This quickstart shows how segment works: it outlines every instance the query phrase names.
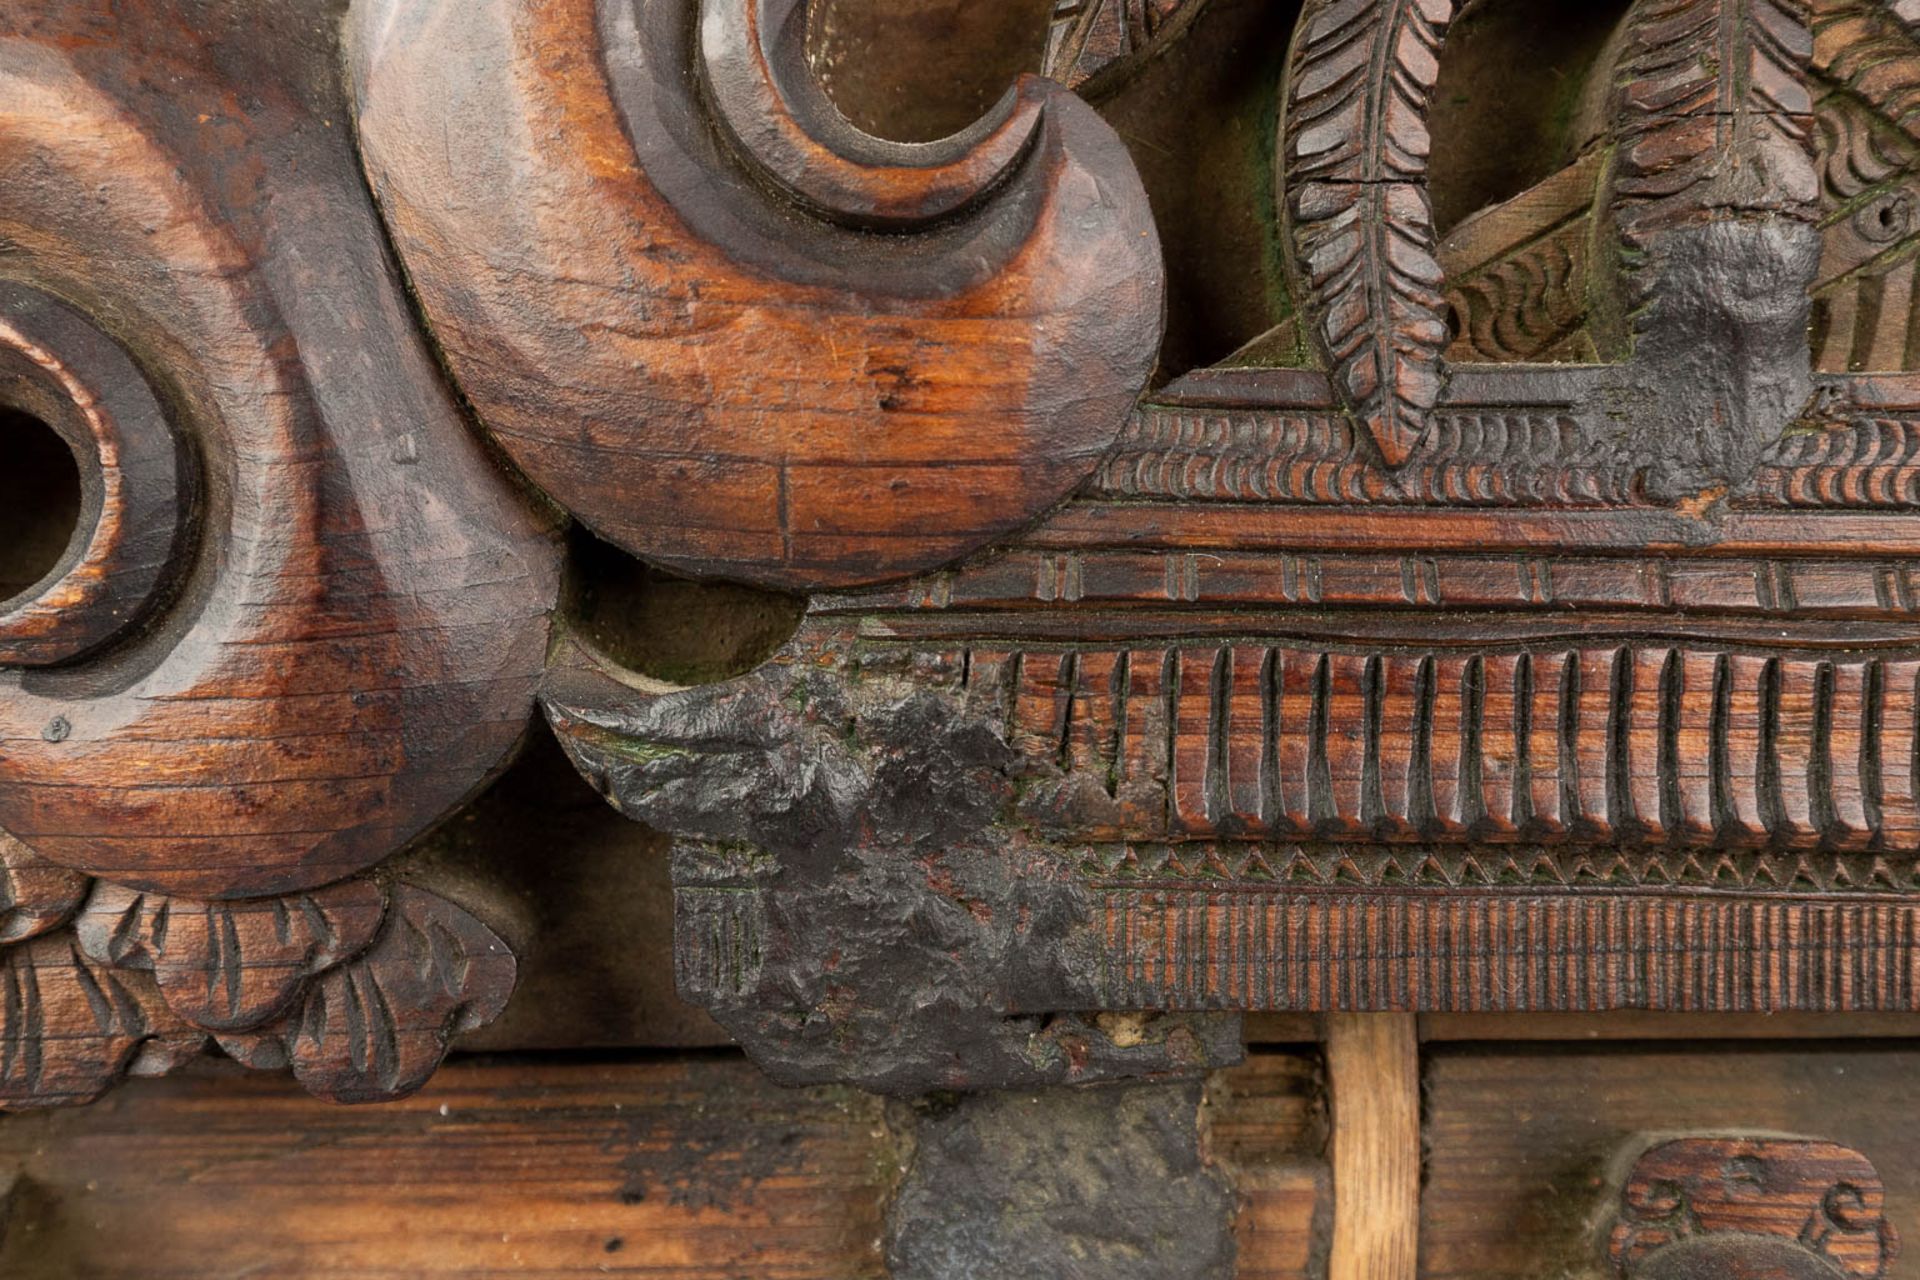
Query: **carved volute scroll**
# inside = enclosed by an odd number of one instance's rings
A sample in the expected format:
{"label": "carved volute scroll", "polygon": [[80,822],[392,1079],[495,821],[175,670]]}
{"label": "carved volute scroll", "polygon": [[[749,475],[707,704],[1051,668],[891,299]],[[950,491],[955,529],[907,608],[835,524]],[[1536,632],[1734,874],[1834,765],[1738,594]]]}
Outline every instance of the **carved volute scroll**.
{"label": "carved volute scroll", "polygon": [[1722,1277],[1750,1277],[1754,1280],[1880,1280],[1900,1252],[1898,1235],[1884,1216],[1885,1193],[1879,1173],[1863,1155],[1833,1142],[1797,1138],[1697,1136],[1653,1141],[1631,1162],[1619,1184],[1603,1248],[1612,1274],[1622,1280],[1705,1280]]}
{"label": "carved volute scroll", "polygon": [[[439,818],[487,778],[522,734],[557,576],[551,536],[471,439],[382,263],[378,227],[359,187],[347,139],[287,92],[237,116],[204,21],[172,20],[160,4],[120,18],[92,5],[62,5],[0,23],[0,163],[8,196],[0,208],[0,323],[42,376],[22,381],[23,405],[64,428],[92,479],[83,552],[64,576],[6,615],[17,641],[73,642],[50,652],[14,652],[0,677],[0,825],[51,861],[122,883],[220,898],[316,886],[368,868]],[[143,611],[163,586],[169,598],[149,619]]]}
{"label": "carved volute scroll", "polygon": [[839,117],[802,63],[803,4],[795,0],[598,0],[357,0],[349,20],[354,91],[367,171],[439,345],[488,429],[531,479],[602,536],[644,558],[686,571],[796,589],[871,582],[942,564],[1035,518],[1091,474],[1152,368],[1161,326],[1161,264],[1144,194],[1117,137],[1084,104],[1052,83],[1027,78],[979,127],[941,144],[892,144],[863,136]]}
{"label": "carved volute scroll", "polygon": [[0,1105],[32,1106],[91,1097],[121,1073],[168,1070],[218,1035],[258,1065],[291,1066],[315,1091],[343,1098],[389,1096],[421,1084],[455,1031],[493,1016],[513,986],[514,960],[501,938],[464,908],[371,869],[436,824],[500,768],[527,730],[558,585],[557,533],[475,440],[414,323],[352,150],[331,29],[309,10],[219,0],[9,5],[0,18],[0,423],[41,423],[72,453],[80,484],[79,524],[54,568],[0,608]]}
{"label": "carved volute scroll", "polygon": [[80,468],[82,497],[79,525],[90,532],[76,538],[45,578],[0,605],[0,663],[35,667],[70,660],[109,641],[145,617],[167,577],[193,497],[192,471],[152,389],[122,348],[72,308],[26,284],[0,281],[0,402],[53,428]]}

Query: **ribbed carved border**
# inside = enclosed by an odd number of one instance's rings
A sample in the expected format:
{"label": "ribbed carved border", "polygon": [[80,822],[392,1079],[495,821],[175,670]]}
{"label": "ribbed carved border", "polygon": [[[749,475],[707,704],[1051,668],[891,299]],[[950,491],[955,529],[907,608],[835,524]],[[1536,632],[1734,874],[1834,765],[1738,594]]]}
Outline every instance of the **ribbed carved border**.
{"label": "ribbed carved border", "polygon": [[1645,1009],[1682,1012],[1903,1011],[1920,1007],[1920,905],[1896,901],[1829,903],[1811,901],[1636,895],[1358,894],[1117,889],[1106,893],[1098,931],[1097,990],[1104,1007],[1261,1010],[1586,1011]]}
{"label": "ribbed carved border", "polygon": [[1028,790],[1028,816],[1048,829],[1085,839],[1236,838],[1468,843],[1617,844],[1629,847],[1868,850],[1914,848],[1920,833],[1920,659],[1807,657],[1660,645],[1495,653],[1351,652],[1259,644],[1216,644],[1130,650],[970,650],[959,664],[970,704],[1003,724],[1028,776],[1079,778],[1050,811],[1042,788]]}

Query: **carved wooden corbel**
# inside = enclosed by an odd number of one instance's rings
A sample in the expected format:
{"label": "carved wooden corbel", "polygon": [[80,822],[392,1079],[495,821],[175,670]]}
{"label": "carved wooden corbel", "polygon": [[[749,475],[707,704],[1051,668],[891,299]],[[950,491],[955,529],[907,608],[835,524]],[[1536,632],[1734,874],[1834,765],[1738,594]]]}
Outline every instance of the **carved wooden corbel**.
{"label": "carved wooden corbel", "polygon": [[80,520],[65,553],[43,579],[0,606],[0,853],[8,878],[0,963],[0,1102],[26,1106],[91,1097],[123,1070],[161,1070],[215,1036],[337,1098],[385,1097],[421,1084],[454,1030],[494,1014],[513,984],[512,953],[466,909],[371,870],[478,790],[526,732],[558,581],[555,527],[527,504],[471,435],[414,325],[361,180],[336,79],[338,50],[308,15],[222,2],[60,3],[11,7],[0,32],[0,407],[58,434],[80,472]]}

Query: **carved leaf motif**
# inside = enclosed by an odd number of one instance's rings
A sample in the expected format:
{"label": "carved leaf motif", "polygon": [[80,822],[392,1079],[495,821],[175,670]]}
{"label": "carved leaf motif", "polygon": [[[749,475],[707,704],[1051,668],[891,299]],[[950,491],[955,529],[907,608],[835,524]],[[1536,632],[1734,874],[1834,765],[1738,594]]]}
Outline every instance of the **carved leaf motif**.
{"label": "carved leaf motif", "polygon": [[1317,343],[1349,408],[1366,425],[1389,466],[1403,462],[1419,438],[1442,386],[1441,357],[1449,339],[1432,215],[1425,187],[1429,148],[1426,118],[1441,46],[1453,8],[1451,0],[1310,0],[1300,22],[1291,70],[1286,135],[1287,204],[1296,256]]}
{"label": "carved leaf motif", "polygon": [[1090,80],[1106,86],[1182,32],[1201,8],[1206,0],[1056,0],[1044,66],[1046,75],[1071,89],[1085,93]]}
{"label": "carved leaf motif", "polygon": [[86,876],[45,861],[16,839],[0,831],[0,944],[20,942],[47,932],[64,922],[77,908],[85,896],[89,882]]}
{"label": "carved leaf motif", "polygon": [[158,1041],[164,1047],[150,1058],[154,1070],[175,1064],[198,1047],[203,1037],[182,1025],[167,1009],[145,975],[117,973],[84,957],[70,932],[47,934],[0,954],[0,1108],[18,1108],[68,1105],[92,1100],[136,1061],[146,1045]]}
{"label": "carved leaf motif", "polygon": [[81,946],[96,960],[121,967],[152,970],[167,1004],[186,1021],[212,1031],[237,1031],[259,1026],[289,1009],[308,978],[357,954],[373,940],[386,909],[385,893],[372,881],[363,878],[283,897],[207,902],[144,893],[105,883],[99,884],[76,926]]}
{"label": "carved leaf motif", "polygon": [[[397,887],[386,923],[372,947],[357,958],[320,976],[287,1028],[287,1056],[297,1078],[314,1094],[345,1102],[391,1099],[418,1090],[438,1066],[453,1035],[484,1025],[499,1015],[515,983],[516,967],[512,952],[498,936],[462,908],[412,886]],[[242,1038],[235,1045],[255,1060],[270,1060],[267,1050]]]}
{"label": "carved leaf motif", "polygon": [[1637,247],[1651,228],[1721,210],[1786,212],[1812,220],[1819,191],[1807,70],[1814,50],[1807,0],[1642,0],[1629,21],[1626,53],[1621,66],[1616,117],[1620,134],[1616,191],[1624,206],[1618,213],[1630,247]]}

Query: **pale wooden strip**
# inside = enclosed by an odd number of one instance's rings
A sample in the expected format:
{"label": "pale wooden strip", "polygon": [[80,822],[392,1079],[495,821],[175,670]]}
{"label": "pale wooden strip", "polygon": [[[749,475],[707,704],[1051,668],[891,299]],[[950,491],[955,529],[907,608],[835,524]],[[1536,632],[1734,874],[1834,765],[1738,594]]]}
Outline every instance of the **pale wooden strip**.
{"label": "pale wooden strip", "polygon": [[1332,1154],[1335,1208],[1328,1280],[1414,1280],[1417,1273],[1420,1159],[1420,1098],[1417,1023],[1413,1014],[1334,1014],[1327,1017],[1326,1056],[1332,1117]]}

